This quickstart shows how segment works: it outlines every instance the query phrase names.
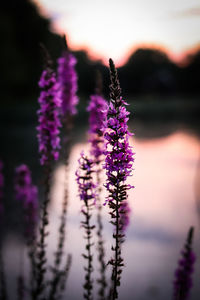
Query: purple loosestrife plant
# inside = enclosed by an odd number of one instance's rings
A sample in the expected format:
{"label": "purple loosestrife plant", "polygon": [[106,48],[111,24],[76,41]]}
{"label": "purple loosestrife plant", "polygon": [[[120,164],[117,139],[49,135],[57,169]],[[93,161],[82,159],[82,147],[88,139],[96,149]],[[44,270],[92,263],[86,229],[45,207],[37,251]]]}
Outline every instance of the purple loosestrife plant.
{"label": "purple loosestrife plant", "polygon": [[189,299],[190,289],[191,291],[192,285],[192,275],[194,270],[195,256],[195,255],[192,249],[192,242],[194,229],[192,226],[189,231],[184,249],[180,252],[182,256],[178,263],[178,267],[175,272],[174,286],[174,290],[173,299],[176,300],[184,300]]}
{"label": "purple loosestrife plant", "polygon": [[112,59],[109,60],[110,68],[110,76],[111,80],[110,91],[110,96],[111,100],[107,112],[107,119],[104,124],[104,137],[106,141],[105,160],[105,166],[107,178],[106,187],[109,194],[106,201],[108,204],[111,210],[110,214],[112,219],[111,223],[115,226],[113,237],[115,241],[115,244],[112,248],[114,255],[112,259],[108,262],[112,265],[112,281],[113,285],[111,291],[111,299],[118,299],[118,286],[120,285],[121,275],[123,264],[123,259],[121,255],[121,245],[124,240],[123,224],[121,222],[120,210],[122,213],[123,206],[123,202],[128,200],[127,190],[134,187],[126,183],[127,178],[132,174],[132,165],[134,160],[133,155],[134,154],[129,144],[129,138],[132,134],[129,132],[127,123],[129,118],[128,117],[129,113],[126,109],[127,103],[122,99],[120,86],[116,69]]}
{"label": "purple loosestrife plant", "polygon": [[59,156],[60,141],[59,134],[59,127],[61,127],[59,116],[59,109],[61,105],[61,101],[58,96],[58,87],[55,74],[49,64],[43,72],[39,82],[39,86],[41,89],[41,91],[39,99],[40,109],[38,110],[39,124],[37,128],[38,131],[39,151],[41,154],[41,161],[40,159],[41,165],[47,164],[52,160],[57,160]]}
{"label": "purple loosestrife plant", "polygon": [[[36,263],[35,259],[36,249],[36,235],[37,223],[39,219],[38,216],[38,190],[36,186],[32,184],[31,172],[27,165],[23,164],[16,168],[15,173],[15,196],[18,201],[21,201],[23,207],[24,213],[24,226],[25,230],[24,232],[28,249],[29,256],[31,265],[31,272],[30,281],[31,291],[32,295],[35,285],[36,273]],[[25,293],[24,278],[22,272],[18,277],[18,299],[24,299]]]}
{"label": "purple loosestrife plant", "polygon": [[[67,279],[68,273],[69,272],[60,270],[60,265],[62,260],[65,241],[66,231],[66,218],[67,214],[68,194],[68,162],[70,147],[71,137],[70,139],[71,130],[73,126],[73,117],[77,112],[76,107],[79,100],[76,94],[77,92],[77,75],[75,69],[76,61],[75,57],[71,54],[67,48],[67,44],[65,39],[65,44],[66,49],[58,60],[58,89],[59,97],[61,100],[61,114],[63,125],[64,131],[65,129],[63,143],[65,166],[64,198],[63,198],[61,219],[59,229],[58,243],[57,248],[55,254],[54,266],[52,268],[53,276],[51,281],[51,285],[49,297],[50,300],[54,300],[55,299],[58,287],[61,281],[64,282],[62,278],[65,275]],[[67,260],[66,267],[71,265],[71,255],[68,255]],[[69,267],[67,267],[64,269],[69,271]]]}
{"label": "purple loosestrife plant", "polygon": [[67,117],[75,115],[77,112],[76,107],[79,101],[79,100],[76,94],[77,92],[77,75],[75,69],[76,62],[76,58],[67,50],[65,51],[64,51],[62,56],[58,59],[58,78],[60,98],[62,101],[61,110],[62,108],[62,114],[64,118]]}
{"label": "purple loosestrife plant", "polygon": [[103,236],[102,229],[103,231],[103,226],[101,212],[102,207],[100,195],[102,190],[101,185],[101,180],[102,164],[104,149],[104,142],[102,130],[103,122],[105,121],[107,104],[105,99],[99,94],[95,94],[90,97],[90,102],[87,109],[89,112],[89,141],[91,145],[91,149],[90,152],[93,158],[94,164],[95,175],[97,187],[96,186],[97,194],[96,198],[97,210],[97,230],[98,244],[97,248],[98,252],[98,258],[100,265],[100,277],[97,281],[100,287],[98,291],[99,299],[105,299],[105,289],[107,285],[105,273],[106,269],[106,264],[104,259],[105,255]]}
{"label": "purple loosestrife plant", "polygon": [[89,128],[90,139],[89,140],[91,144],[91,154],[95,159],[95,163],[98,164],[102,161],[102,156],[104,149],[103,144],[104,142],[102,130],[101,130],[106,117],[106,110],[107,104],[105,99],[101,96],[96,94],[97,95],[92,95],[90,99],[90,102],[87,109],[90,112],[89,119],[90,130]]}
{"label": "purple loosestrife plant", "polygon": [[59,96],[62,102],[61,107],[61,112],[66,129],[69,129],[71,120],[71,117],[77,114],[77,110],[76,107],[79,101],[79,100],[76,93],[77,93],[78,86],[77,83],[78,79],[77,74],[75,68],[76,63],[76,59],[72,53],[71,54],[67,46],[66,39],[65,41],[66,45],[65,46],[66,49],[64,50],[62,55],[58,60],[58,78],[59,92]]}
{"label": "purple loosestrife plant", "polygon": [[40,299],[45,288],[45,282],[44,282],[46,271],[46,260],[47,262],[46,253],[46,238],[48,234],[47,227],[49,222],[48,211],[48,205],[50,201],[50,184],[52,168],[52,161],[58,159],[59,155],[60,142],[59,133],[59,129],[61,126],[59,115],[61,105],[61,101],[58,96],[58,87],[55,73],[52,69],[52,63],[47,51],[43,46],[46,61],[46,67],[42,73],[39,85],[41,89],[41,93],[39,99],[40,108],[38,112],[39,120],[39,124],[37,128],[38,132],[39,148],[41,155],[41,164],[44,165],[45,177],[45,183],[44,181],[45,191],[44,200],[42,204],[41,219],[40,231],[39,240],[37,244],[37,277],[36,288],[34,292],[34,299]]}
{"label": "purple loosestrife plant", "polygon": [[31,172],[27,166],[23,164],[16,168],[15,173],[15,196],[17,200],[21,201],[24,209],[25,216],[24,221],[25,219],[25,236],[28,243],[33,240],[35,240],[37,221],[38,223],[38,192],[37,187],[32,184]]}
{"label": "purple loosestrife plant", "polygon": [[85,288],[84,298],[88,300],[93,299],[92,293],[93,287],[93,281],[91,277],[91,274],[93,270],[92,261],[93,263],[93,257],[91,252],[92,242],[91,243],[92,235],[92,230],[96,227],[93,225],[91,225],[91,211],[95,203],[96,196],[95,191],[96,186],[93,182],[92,174],[93,172],[93,161],[89,159],[82,152],[79,161],[79,168],[76,172],[76,175],[79,191],[80,200],[83,202],[82,210],[81,211],[85,219],[85,220],[81,222],[82,226],[85,230],[85,239],[87,240],[86,247],[86,254],[83,255],[87,262],[87,266],[84,268],[86,272],[85,279],[84,290]]}

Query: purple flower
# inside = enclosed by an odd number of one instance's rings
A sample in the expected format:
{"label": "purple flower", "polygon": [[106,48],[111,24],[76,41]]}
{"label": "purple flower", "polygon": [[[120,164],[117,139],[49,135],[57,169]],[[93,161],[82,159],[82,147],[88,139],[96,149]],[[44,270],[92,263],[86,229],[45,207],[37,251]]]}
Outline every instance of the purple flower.
{"label": "purple flower", "polygon": [[120,88],[118,78],[116,80],[116,69],[113,70],[112,61],[111,66],[111,101],[109,106],[107,109],[107,118],[104,124],[104,137],[106,141],[105,159],[105,163],[104,167],[106,171],[107,178],[106,187],[109,193],[107,200],[109,202],[114,202],[118,197],[119,201],[118,206],[123,201],[127,199],[127,195],[126,190],[134,187],[124,183],[132,173],[132,165],[134,160],[132,148],[129,144],[129,137],[133,134],[129,132],[127,123],[129,119],[128,117],[129,113],[126,109],[127,104],[120,95]]}
{"label": "purple flower", "polygon": [[107,105],[106,100],[101,97],[102,96],[95,94],[97,95],[92,95],[90,98],[90,102],[87,108],[87,112],[88,110],[90,114],[89,117],[89,122],[90,128],[89,130],[90,138],[89,140],[91,144],[91,153],[95,159],[95,160],[98,164],[100,157],[103,153],[104,148],[103,147],[104,140],[103,137],[102,130],[101,130],[106,117],[106,111]]}
{"label": "purple flower", "polygon": [[94,205],[95,202],[95,197],[96,199],[95,190],[96,186],[93,182],[92,174],[93,172],[92,168],[93,166],[93,161],[89,159],[85,156],[83,152],[82,151],[80,159],[78,160],[79,164],[79,168],[76,172],[76,180],[78,184],[80,200],[83,200],[86,205],[89,205],[89,203],[91,200]]}
{"label": "purple flower", "polygon": [[39,141],[39,152],[41,153],[41,157],[40,161],[42,165],[46,164],[48,162],[52,159],[57,160],[59,156],[60,141],[59,134],[59,127],[61,126],[59,118],[59,109],[61,105],[61,101],[58,97],[56,75],[49,66],[43,71],[39,84],[39,85],[42,90],[39,99],[40,109],[38,110],[39,122],[39,126],[37,127],[38,133],[37,137]]}
{"label": "purple flower", "polygon": [[21,165],[15,169],[15,196],[17,200],[21,201],[24,209],[25,215],[25,225],[26,231],[25,233],[28,238],[30,238],[34,237],[36,224],[38,219],[38,192],[37,187],[32,184],[31,173],[29,169],[26,165]]}
{"label": "purple flower", "polygon": [[128,224],[128,216],[129,210],[126,203],[128,197],[127,192],[128,189],[133,188],[133,186],[126,184],[126,180],[132,173],[132,165],[134,160],[132,148],[129,144],[129,138],[132,134],[129,132],[127,123],[129,119],[128,117],[129,113],[126,109],[127,103],[121,98],[121,90],[116,69],[112,59],[109,60],[110,68],[110,77],[111,81],[110,90],[110,97],[111,99],[110,104],[107,109],[107,118],[104,124],[104,137],[106,142],[105,159],[105,163],[104,167],[106,170],[107,180],[105,185],[109,193],[106,201],[110,208],[111,222],[114,226],[114,232],[113,237],[116,245],[112,246],[113,256],[109,262],[112,266],[112,277],[113,284],[110,293],[112,299],[118,299],[118,287],[120,283],[123,264],[123,258],[121,254],[121,246],[124,241],[124,232]]}
{"label": "purple flower", "polygon": [[62,102],[62,113],[64,116],[69,115],[74,115],[77,113],[76,106],[78,104],[79,100],[76,94],[77,90],[77,75],[75,69],[76,60],[74,56],[68,51],[65,51],[62,56],[58,60],[58,81],[60,94],[59,96]]}
{"label": "purple flower", "polygon": [[190,291],[192,287],[192,276],[194,269],[195,255],[192,249],[192,241],[194,228],[192,226],[189,231],[186,243],[184,248],[181,252],[182,257],[181,258],[178,263],[178,267],[175,272],[174,289],[174,300],[178,299],[180,300],[184,300],[188,299]]}
{"label": "purple flower", "polygon": [[119,209],[119,218],[120,230],[123,232],[125,232],[130,222],[130,214],[131,210],[127,201],[123,201],[121,204],[120,208]]}
{"label": "purple flower", "polygon": [[4,183],[3,168],[3,163],[0,159],[0,218],[3,213],[3,201],[2,203],[3,197],[3,193]]}

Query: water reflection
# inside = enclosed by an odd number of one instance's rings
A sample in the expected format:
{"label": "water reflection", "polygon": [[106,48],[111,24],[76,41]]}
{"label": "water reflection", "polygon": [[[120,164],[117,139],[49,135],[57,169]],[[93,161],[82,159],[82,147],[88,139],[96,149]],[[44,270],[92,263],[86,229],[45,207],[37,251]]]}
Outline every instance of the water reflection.
{"label": "water reflection", "polygon": [[[126,265],[123,274],[123,280],[120,292],[120,299],[135,299],[171,299],[173,274],[181,248],[184,242],[188,228],[193,224],[196,228],[195,250],[197,254],[199,249],[198,238],[198,219],[196,208],[194,189],[195,174],[199,157],[200,142],[195,136],[182,132],[177,132],[167,137],[151,140],[140,140],[134,139],[133,143],[136,155],[134,176],[130,179],[136,187],[130,194],[129,200],[132,210],[131,221],[127,234],[127,239],[123,248]],[[69,176],[70,196],[68,219],[68,240],[67,251],[73,254],[73,264],[68,283],[68,292],[72,299],[81,299],[83,276],[81,253],[84,251],[83,232],[80,228],[80,213],[81,203],[77,196],[77,188],[74,174],[77,167],[77,160],[82,149],[87,150],[87,144],[76,144],[73,148],[70,159],[70,172]],[[61,204],[59,199],[62,199],[62,189],[64,178],[64,169],[61,165],[56,171],[51,208],[53,221],[52,226],[54,234],[50,242],[54,246],[56,238],[57,221]],[[106,206],[103,210],[107,260],[111,254],[110,247],[112,243],[112,232]],[[191,299],[195,299],[200,291],[198,280],[199,273],[196,267],[196,282]]]}
{"label": "water reflection", "polygon": [[[131,182],[135,185],[135,189],[131,191],[129,199],[132,212],[130,225],[127,232],[127,238],[123,247],[123,251],[126,265],[123,272],[120,294],[120,299],[127,300],[152,299],[169,300],[171,296],[173,275],[181,249],[185,240],[188,228],[192,225],[196,226],[195,243],[195,248],[197,255],[199,251],[198,235],[199,229],[194,186],[199,156],[200,143],[197,137],[190,134],[179,131],[166,137],[155,139],[133,139],[132,143],[136,152],[135,169]],[[89,150],[86,143],[75,144],[71,152],[69,170],[69,197],[66,253],[72,253],[73,257],[72,265],[67,286],[68,299],[78,300],[82,299],[82,285],[84,281],[83,261],[81,254],[84,250],[83,231],[80,227],[81,214],[80,216],[81,203],[77,195],[78,193],[74,175],[78,165],[77,160],[82,149]],[[63,192],[64,174],[64,168],[61,164],[55,171],[55,182],[52,192],[52,201],[50,207],[50,230],[51,234],[49,240],[49,261],[52,261],[57,241],[57,229],[59,225],[59,219]],[[20,261],[20,251],[22,243],[12,236],[7,239],[4,252],[6,256],[7,270],[10,281],[15,288],[15,277],[18,273],[18,268]],[[103,207],[103,211],[106,254],[106,261],[111,257],[112,227],[109,223],[109,217],[107,207]],[[197,267],[199,263],[199,258],[196,265],[194,289],[190,300],[196,300],[200,292],[199,281],[200,272]],[[97,278],[98,265],[96,261],[95,266],[94,278]],[[111,276],[108,270],[108,281]]]}

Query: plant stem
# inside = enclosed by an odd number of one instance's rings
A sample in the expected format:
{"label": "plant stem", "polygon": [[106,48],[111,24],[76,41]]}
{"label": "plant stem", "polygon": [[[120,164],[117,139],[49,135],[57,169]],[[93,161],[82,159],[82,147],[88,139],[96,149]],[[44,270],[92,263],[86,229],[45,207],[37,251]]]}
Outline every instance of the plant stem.
{"label": "plant stem", "polygon": [[61,272],[63,275],[63,272],[59,270],[63,254],[64,244],[65,244],[66,226],[67,204],[68,206],[68,190],[67,186],[68,182],[68,157],[66,160],[64,174],[65,172],[64,190],[64,194],[62,208],[61,221],[59,229],[59,236],[58,241],[57,250],[55,254],[55,258],[53,270],[53,278],[51,283],[51,287],[49,295],[49,300],[55,300],[57,289],[61,279]]}
{"label": "plant stem", "polygon": [[101,191],[102,189],[100,185],[100,174],[101,170],[100,167],[97,171],[97,184],[99,188],[98,187],[97,206],[97,227],[98,247],[97,246],[98,253],[98,258],[100,265],[100,278],[96,281],[99,283],[100,287],[98,291],[99,296],[99,300],[104,300],[105,298],[105,292],[106,286],[107,286],[105,273],[106,269],[106,265],[104,259],[105,254],[103,236],[102,231],[103,229],[102,216],[101,212],[102,208],[100,198]]}
{"label": "plant stem", "polygon": [[40,238],[38,244],[37,254],[38,258],[37,269],[37,273],[36,288],[35,292],[34,299],[40,299],[45,289],[45,275],[47,270],[46,265],[47,260],[46,247],[46,237],[48,236],[48,232],[46,230],[49,223],[48,209],[48,205],[50,201],[50,186],[51,170],[51,166],[49,161],[45,168],[46,173],[45,180],[45,197],[42,206],[42,214],[40,232]]}
{"label": "plant stem", "polygon": [[86,267],[87,272],[85,277],[86,281],[84,286],[85,286],[87,292],[86,296],[84,293],[84,295],[87,300],[91,300],[92,298],[92,287],[93,289],[91,277],[92,267],[92,263],[91,246],[91,234],[90,217],[90,208],[88,202],[89,201],[85,201],[86,211],[85,218],[86,216],[86,222],[85,220],[86,228],[87,243],[86,247],[87,253],[88,260],[87,258],[88,264],[87,269]]}

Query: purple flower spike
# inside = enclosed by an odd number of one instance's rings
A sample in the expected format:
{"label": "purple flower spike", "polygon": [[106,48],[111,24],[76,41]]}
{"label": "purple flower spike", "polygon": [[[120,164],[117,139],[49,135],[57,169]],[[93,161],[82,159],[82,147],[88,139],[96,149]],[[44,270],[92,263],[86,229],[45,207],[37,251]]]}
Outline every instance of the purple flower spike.
{"label": "purple flower spike", "polygon": [[192,249],[192,241],[194,228],[192,226],[189,231],[186,243],[184,248],[181,252],[182,257],[179,261],[177,270],[175,271],[174,290],[174,295],[173,299],[185,300],[189,298],[189,294],[192,287],[192,276],[194,269],[195,255]]}
{"label": "purple flower spike", "polygon": [[126,109],[127,104],[120,95],[121,92],[117,75],[117,72],[111,59],[110,61],[111,83],[110,87],[111,91],[110,95],[111,99],[110,105],[107,110],[107,119],[104,123],[104,137],[106,141],[106,145],[105,156],[106,156],[104,169],[106,169],[107,180],[106,187],[109,193],[107,201],[111,203],[116,200],[116,196],[119,197],[116,193],[119,188],[123,190],[123,196],[119,202],[126,200],[127,196],[126,194],[126,190],[133,187],[125,184],[125,182],[132,172],[132,165],[134,160],[132,148],[129,144],[129,137],[133,134],[129,132],[127,123],[129,119],[128,117],[129,113]]}
{"label": "purple flower spike", "polygon": [[85,204],[89,205],[89,201],[92,200],[94,205],[95,202],[95,197],[96,199],[95,190],[96,186],[93,182],[92,174],[93,172],[92,168],[93,166],[93,161],[89,159],[85,156],[83,152],[82,151],[79,161],[79,168],[76,172],[76,180],[78,184],[80,200],[82,200],[86,203]]}
{"label": "purple flower spike", "polygon": [[124,232],[128,224],[128,219],[129,209],[127,203],[128,195],[126,191],[134,186],[126,184],[127,178],[132,175],[132,165],[134,160],[133,156],[134,154],[129,144],[129,138],[132,134],[129,132],[127,123],[129,119],[128,117],[129,113],[126,109],[127,103],[121,98],[121,90],[116,69],[112,59],[109,60],[110,68],[110,77],[111,81],[110,90],[110,104],[107,109],[107,118],[104,124],[104,137],[106,141],[105,160],[104,168],[106,169],[107,180],[105,185],[109,193],[106,200],[111,210],[110,214],[111,216],[111,222],[114,226],[114,232],[113,237],[116,245],[112,246],[113,253],[113,257],[109,262],[112,266],[112,277],[113,285],[110,291],[110,299],[114,300],[118,298],[118,286],[120,285],[123,263],[123,258],[121,254],[121,246],[124,241],[125,236]]}
{"label": "purple flower spike", "polygon": [[2,203],[3,197],[3,193],[4,183],[3,168],[3,163],[0,159],[0,219],[2,214],[3,214],[3,201]]}
{"label": "purple flower spike", "polygon": [[39,84],[39,85],[42,90],[39,99],[40,109],[38,110],[39,122],[39,126],[37,127],[38,133],[37,137],[39,141],[39,152],[41,153],[41,157],[40,161],[42,165],[46,164],[48,162],[53,159],[57,160],[59,156],[60,141],[59,134],[59,127],[61,126],[59,118],[59,109],[61,105],[61,101],[58,97],[56,75],[49,66],[43,71]]}
{"label": "purple flower spike", "polygon": [[90,129],[89,130],[91,146],[92,146],[91,150],[91,154],[95,157],[96,162],[98,162],[100,157],[103,153],[103,142],[104,142],[102,130],[101,130],[106,117],[106,112],[107,104],[105,99],[104,99],[99,95],[92,95],[90,99],[90,102],[87,109],[90,113],[89,120]]}
{"label": "purple flower spike", "polygon": [[35,229],[38,218],[38,192],[37,187],[32,184],[31,173],[29,169],[26,165],[22,165],[18,167],[17,167],[15,171],[15,195],[17,200],[21,201],[24,209],[25,215],[26,231],[25,233],[27,238],[30,239],[34,238],[35,233]]}
{"label": "purple flower spike", "polygon": [[62,113],[64,116],[68,115],[75,115],[77,112],[76,107],[79,101],[79,100],[76,94],[77,90],[77,75],[75,69],[76,62],[76,58],[70,53],[66,50],[63,54],[58,60],[58,79],[60,95],[59,96],[62,102]]}

